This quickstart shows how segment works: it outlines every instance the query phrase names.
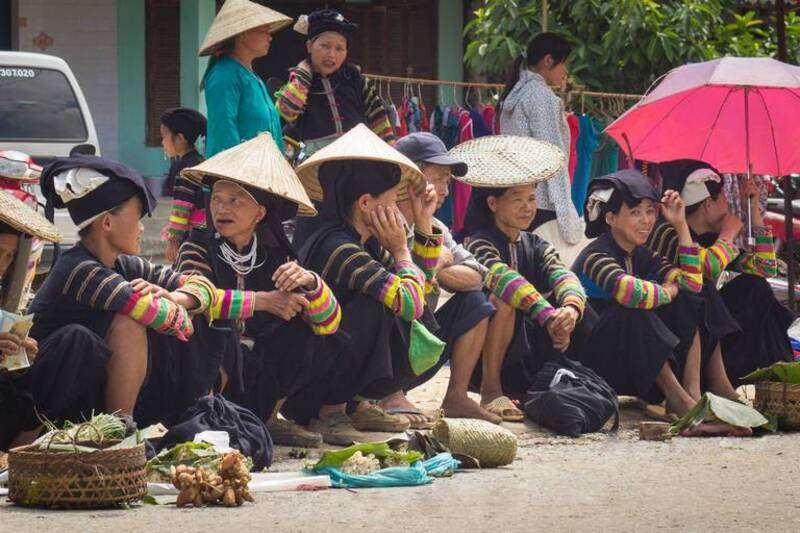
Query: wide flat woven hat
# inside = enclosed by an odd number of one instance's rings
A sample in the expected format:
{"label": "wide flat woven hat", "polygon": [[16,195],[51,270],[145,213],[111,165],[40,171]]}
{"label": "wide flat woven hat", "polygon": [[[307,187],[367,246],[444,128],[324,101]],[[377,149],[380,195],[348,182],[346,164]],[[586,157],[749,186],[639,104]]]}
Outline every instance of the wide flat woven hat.
{"label": "wide flat woven hat", "polygon": [[226,0],[212,23],[200,48],[199,55],[210,55],[220,45],[229,39],[248,30],[267,25],[271,34],[288,26],[293,22],[291,18],[279,12],[249,0]]}
{"label": "wide flat woven hat", "polygon": [[359,124],[327,146],[316,152],[297,167],[297,174],[312,199],[320,202],[323,198],[323,190],[318,178],[319,166],[326,162],[345,160],[360,160],[381,161],[398,165],[401,170],[401,186],[397,201],[407,200],[407,185],[412,185],[415,189],[422,190],[426,183],[425,176],[417,166],[409,159],[384,141],[364,124]]}
{"label": "wide flat woven hat", "polygon": [[60,242],[62,238],[56,227],[43,216],[14,196],[6,191],[0,190],[0,221],[23,233],[34,236],[47,241],[54,242]]}
{"label": "wide flat woven hat", "polygon": [[294,170],[285,158],[270,135],[264,132],[256,137],[219,153],[198,165],[183,170],[181,175],[201,183],[206,176],[216,177],[259,189],[286,199],[298,205],[300,213],[309,216],[316,215],[316,210]]}
{"label": "wide flat woven hat", "polygon": [[465,142],[450,150],[450,154],[463,160],[468,165],[468,172],[464,177],[456,178],[475,187],[493,187],[500,188],[531,184],[547,180],[561,171],[565,164],[565,155],[559,148],[549,143],[527,137],[504,135],[483,137]]}

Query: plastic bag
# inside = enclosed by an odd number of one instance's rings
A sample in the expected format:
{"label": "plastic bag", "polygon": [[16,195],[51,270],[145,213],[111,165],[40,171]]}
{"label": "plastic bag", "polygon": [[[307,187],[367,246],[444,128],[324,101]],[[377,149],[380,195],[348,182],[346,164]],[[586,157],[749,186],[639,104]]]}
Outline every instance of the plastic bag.
{"label": "plastic bag", "polygon": [[448,453],[443,453],[425,461],[418,461],[408,467],[394,467],[382,469],[367,475],[353,475],[347,474],[335,467],[325,467],[313,470],[316,473],[329,475],[331,479],[331,485],[336,488],[372,488],[406,486],[417,486],[431,483],[435,477],[442,477],[451,476],[458,467],[460,463]]}

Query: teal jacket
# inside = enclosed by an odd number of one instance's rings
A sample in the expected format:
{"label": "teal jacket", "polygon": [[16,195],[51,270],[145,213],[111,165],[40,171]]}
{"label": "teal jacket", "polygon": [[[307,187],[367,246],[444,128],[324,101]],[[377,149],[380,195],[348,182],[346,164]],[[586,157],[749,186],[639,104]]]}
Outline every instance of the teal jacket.
{"label": "teal jacket", "polygon": [[283,153],[284,147],[280,117],[263,81],[254,73],[229,56],[223,56],[210,65],[204,81],[207,115],[206,157],[209,158],[217,153],[253,138],[264,131],[270,133]]}

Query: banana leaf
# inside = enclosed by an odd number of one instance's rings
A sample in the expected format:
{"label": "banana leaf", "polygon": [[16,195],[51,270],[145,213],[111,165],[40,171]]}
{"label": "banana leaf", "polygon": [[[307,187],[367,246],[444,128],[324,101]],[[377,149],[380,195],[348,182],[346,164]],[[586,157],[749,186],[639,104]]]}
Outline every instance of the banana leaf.
{"label": "banana leaf", "polygon": [[696,426],[704,422],[723,422],[737,427],[750,428],[762,428],[769,429],[770,423],[768,419],[752,407],[707,392],[688,413],[670,426],[670,433],[678,434],[685,430]]}
{"label": "banana leaf", "polygon": [[401,461],[410,465],[420,460],[425,456],[421,453],[416,451],[396,451],[391,449],[388,443],[384,442],[368,443],[358,444],[339,450],[325,452],[317,463],[310,467],[312,470],[317,471],[326,468],[332,467],[337,469],[354,454],[359,451],[364,455],[372,454],[383,463],[385,460]]}
{"label": "banana leaf", "polygon": [[785,382],[791,384],[800,384],[800,362],[778,362],[768,367],[759,369],[748,374],[742,378],[742,382],[747,383],[752,383],[764,381],[774,381]]}

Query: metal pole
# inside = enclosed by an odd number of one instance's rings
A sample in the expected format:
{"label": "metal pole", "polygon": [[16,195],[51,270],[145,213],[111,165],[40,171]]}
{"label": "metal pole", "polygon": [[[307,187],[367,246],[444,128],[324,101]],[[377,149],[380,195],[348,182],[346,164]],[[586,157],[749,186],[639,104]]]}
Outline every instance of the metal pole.
{"label": "metal pole", "polygon": [[[746,171],[748,183],[752,180],[752,167],[750,159],[749,118],[749,88],[745,87],[744,90],[744,109],[745,115],[746,165]],[[752,222],[752,204],[748,198],[747,205],[747,212],[748,216],[747,225],[747,244],[752,247],[755,242],[753,237]]]}
{"label": "metal pole", "polygon": [[787,62],[786,34],[785,19],[785,5],[784,0],[775,0],[775,9],[777,37],[777,59],[783,62]]}
{"label": "metal pole", "polygon": [[784,191],[784,228],[786,236],[786,240],[785,247],[787,259],[788,302],[789,308],[793,313],[796,309],[795,304],[795,293],[796,273],[794,255],[794,240],[793,231],[794,227],[793,206],[793,201],[795,194],[792,183],[791,176],[784,176],[783,193]]}
{"label": "metal pole", "polygon": [[544,32],[548,31],[548,11],[549,9],[548,0],[541,0],[541,14],[540,21],[541,31]]}

